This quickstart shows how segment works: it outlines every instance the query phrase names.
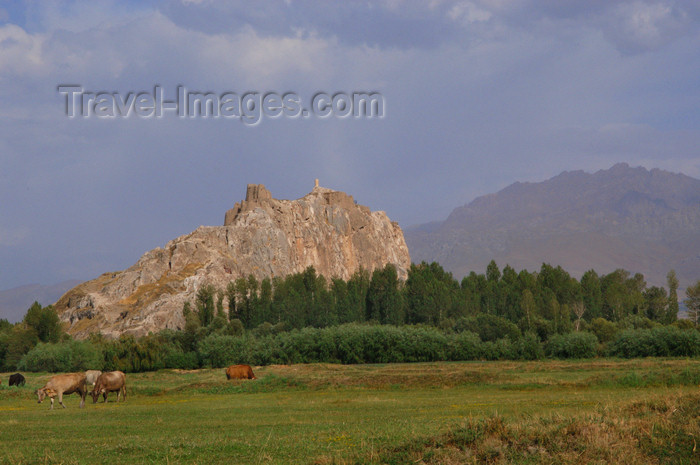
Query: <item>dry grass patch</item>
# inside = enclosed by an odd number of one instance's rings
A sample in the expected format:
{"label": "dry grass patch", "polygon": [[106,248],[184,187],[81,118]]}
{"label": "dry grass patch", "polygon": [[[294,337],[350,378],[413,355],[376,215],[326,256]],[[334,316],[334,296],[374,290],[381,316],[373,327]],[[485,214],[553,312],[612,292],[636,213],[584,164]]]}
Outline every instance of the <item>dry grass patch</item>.
{"label": "dry grass patch", "polygon": [[594,412],[567,417],[556,414],[533,418],[505,419],[497,415],[482,419],[470,419],[446,433],[439,436],[411,441],[401,446],[383,451],[376,459],[369,458],[357,463],[402,464],[406,463],[447,465],[452,464],[572,464],[694,464],[700,463],[700,453],[697,448],[697,440],[700,436],[700,394],[685,394],[639,402],[614,409],[601,408]]}

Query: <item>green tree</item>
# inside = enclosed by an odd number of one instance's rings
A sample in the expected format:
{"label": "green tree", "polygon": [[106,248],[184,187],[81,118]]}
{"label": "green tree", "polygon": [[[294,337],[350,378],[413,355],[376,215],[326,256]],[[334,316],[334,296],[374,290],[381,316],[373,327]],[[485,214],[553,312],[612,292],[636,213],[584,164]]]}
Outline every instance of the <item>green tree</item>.
{"label": "green tree", "polygon": [[367,296],[367,304],[368,320],[374,320],[382,324],[389,324],[398,325],[404,323],[404,313],[403,302],[400,290],[400,284],[396,268],[393,264],[388,264],[382,269],[375,269],[372,276]]}
{"label": "green tree", "polygon": [[266,322],[272,322],[273,316],[271,312],[272,298],[273,292],[271,279],[265,278],[260,283],[259,297],[256,301],[256,308],[254,312],[257,316],[257,320],[259,323]]}
{"label": "green tree", "polygon": [[485,275],[475,273],[473,270],[469,275],[463,278],[461,282],[462,302],[466,314],[471,315],[475,315],[482,312],[483,310],[482,304],[483,296],[486,286],[486,280]]}
{"label": "green tree", "polygon": [[215,314],[215,299],[217,292],[213,285],[206,285],[201,287],[200,287],[196,294],[195,301],[195,305],[200,321],[202,327],[206,327],[213,321]]}
{"label": "green tree", "polygon": [[601,278],[601,288],[603,295],[603,316],[609,321],[620,321],[629,314],[626,304],[628,289],[625,283],[629,277],[629,271],[618,269]]}
{"label": "green tree", "polygon": [[600,279],[597,273],[593,270],[588,270],[583,275],[580,282],[582,294],[582,301],[585,311],[583,317],[586,321],[590,321],[595,318],[602,317],[603,298]]}
{"label": "green tree", "polygon": [[495,261],[491,260],[487,266],[486,273],[486,285],[483,293],[482,291],[483,303],[483,310],[488,314],[497,314],[499,305],[499,282],[501,278],[501,273]]}
{"label": "green tree", "polygon": [[462,298],[463,294],[457,281],[436,262],[429,263],[423,262],[419,265],[412,264],[409,270],[408,277],[405,284],[405,292],[407,304],[407,319],[409,323],[425,323],[436,325],[448,318],[453,318],[461,316],[466,312],[466,305]]}
{"label": "green tree", "polygon": [[562,305],[566,304],[570,304],[580,299],[581,291],[580,285],[578,281],[570,276],[561,266],[554,267],[544,262],[537,277],[537,282],[540,292],[551,291],[556,298],[557,302]]}
{"label": "green tree", "polygon": [[686,290],[686,295],[687,297],[684,302],[688,310],[688,315],[690,320],[697,326],[698,322],[700,319],[700,280],[693,285],[689,286]]}
{"label": "green tree", "polygon": [[522,294],[522,289],[518,274],[510,265],[506,265],[503,270],[501,280],[499,284],[499,296],[497,306],[497,314],[506,318],[513,322],[518,322],[522,316],[520,305]]}
{"label": "green tree", "polygon": [[[251,318],[252,316],[251,302],[249,288],[249,281],[243,277],[237,278],[234,283],[235,293],[234,302],[235,300],[235,309],[233,318],[241,321],[245,328],[250,328],[252,324]],[[229,315],[229,320],[232,320],[231,315]]]}
{"label": "green tree", "polygon": [[52,305],[43,308],[36,300],[28,310],[22,322],[35,331],[40,342],[59,342],[63,333],[63,330],[58,316]]}
{"label": "green tree", "polygon": [[6,343],[7,344],[3,371],[12,371],[16,369],[18,364],[24,355],[30,351],[39,341],[36,330],[26,325],[19,324],[14,326],[13,330],[9,334]]}
{"label": "green tree", "polygon": [[228,315],[229,321],[236,319],[238,319],[237,313],[236,300],[236,287],[235,282],[229,282],[226,287],[225,293],[228,304]]}
{"label": "green tree", "polygon": [[224,311],[224,306],[223,302],[224,300],[225,294],[223,290],[218,290],[216,296],[216,317],[219,318],[226,318],[226,315]]}
{"label": "green tree", "polygon": [[645,307],[645,316],[654,321],[665,323],[668,317],[668,312],[667,308],[669,303],[669,300],[665,289],[657,286],[652,286],[644,291]]}
{"label": "green tree", "polygon": [[667,311],[663,323],[666,324],[670,324],[676,321],[678,315],[679,307],[677,291],[678,290],[679,282],[674,270],[670,270],[667,276],[667,283],[669,290]]}
{"label": "green tree", "polygon": [[534,297],[532,293],[529,289],[525,289],[522,294],[522,297],[520,303],[520,307],[526,321],[526,331],[533,331],[533,325],[532,323],[535,317],[536,311],[536,307]]}
{"label": "green tree", "polygon": [[359,322],[364,321],[366,313],[367,295],[369,289],[371,278],[369,271],[362,268],[355,272],[347,283],[347,303],[344,310],[338,309],[337,311],[340,322]]}

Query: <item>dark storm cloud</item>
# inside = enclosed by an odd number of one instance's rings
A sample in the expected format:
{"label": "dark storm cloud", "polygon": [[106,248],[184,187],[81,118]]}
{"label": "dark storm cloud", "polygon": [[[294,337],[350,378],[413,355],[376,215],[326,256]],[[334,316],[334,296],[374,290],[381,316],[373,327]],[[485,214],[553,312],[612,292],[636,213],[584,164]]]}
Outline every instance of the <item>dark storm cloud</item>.
{"label": "dark storm cloud", "polygon": [[[452,208],[518,180],[541,180],[567,169],[604,169],[619,161],[700,175],[697,148],[700,141],[699,86],[700,39],[697,2],[631,1],[536,1],[532,0],[327,2],[217,2],[204,0],[136,2],[12,2],[0,19],[0,289],[31,282],[53,283],[72,278],[83,279],[133,264],[142,253],[202,224],[221,224],[224,211],[244,195],[246,183],[264,183],[277,198],[297,198],[310,190],[316,177],[324,185],[349,192],[372,209],[381,209],[405,226],[446,217]],[[64,104],[55,87],[72,82],[94,91],[149,91],[158,83],[171,95],[178,83],[200,91],[295,91],[306,97],[319,91],[375,90],[385,95],[387,114],[382,120],[267,119],[252,128],[233,120],[177,119],[67,119],[62,113]]]}

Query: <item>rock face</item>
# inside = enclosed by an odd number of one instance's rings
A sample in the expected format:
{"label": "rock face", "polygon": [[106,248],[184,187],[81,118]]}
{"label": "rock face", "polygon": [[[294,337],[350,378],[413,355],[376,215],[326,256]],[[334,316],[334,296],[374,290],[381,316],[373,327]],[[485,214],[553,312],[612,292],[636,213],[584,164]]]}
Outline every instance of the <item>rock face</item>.
{"label": "rock face", "polygon": [[246,199],[225,213],[224,226],[203,226],[143,255],[136,264],[124,271],[104,274],[93,280],[80,284],[65,294],[55,305],[62,321],[69,323],[68,333],[81,339],[94,332],[100,332],[109,337],[117,337],[122,334],[142,335],[167,328],[176,329],[183,327],[182,307],[186,301],[192,301],[199,287],[210,284],[222,288],[235,279],[253,274],[256,278],[283,277],[313,266],[320,275],[347,279],[360,268],[371,271],[390,263],[396,265],[400,279],[405,279],[410,262],[409,253],[400,227],[380,211],[373,212],[367,207],[356,204],[351,195],[317,186],[310,193],[298,200],[276,200],[263,185],[248,185]]}

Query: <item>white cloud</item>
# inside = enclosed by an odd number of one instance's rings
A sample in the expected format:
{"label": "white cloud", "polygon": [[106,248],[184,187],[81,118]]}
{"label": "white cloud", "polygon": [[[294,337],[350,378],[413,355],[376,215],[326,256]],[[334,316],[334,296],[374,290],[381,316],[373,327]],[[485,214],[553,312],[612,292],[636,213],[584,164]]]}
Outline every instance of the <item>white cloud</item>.
{"label": "white cloud", "polygon": [[21,76],[33,72],[35,73],[41,71],[43,62],[42,57],[42,45],[44,41],[44,36],[40,34],[30,35],[22,28],[13,24],[7,24],[0,27],[0,73]]}
{"label": "white cloud", "polygon": [[472,2],[467,1],[463,1],[456,4],[449,10],[448,15],[452,20],[467,24],[482,22],[486,22],[492,18],[492,13],[479,7]]}
{"label": "white cloud", "polygon": [[606,21],[605,34],[624,51],[636,52],[648,50],[654,50],[674,40],[685,33],[690,20],[688,13],[680,6],[674,2],[649,2],[636,1],[622,3],[614,7]]}

